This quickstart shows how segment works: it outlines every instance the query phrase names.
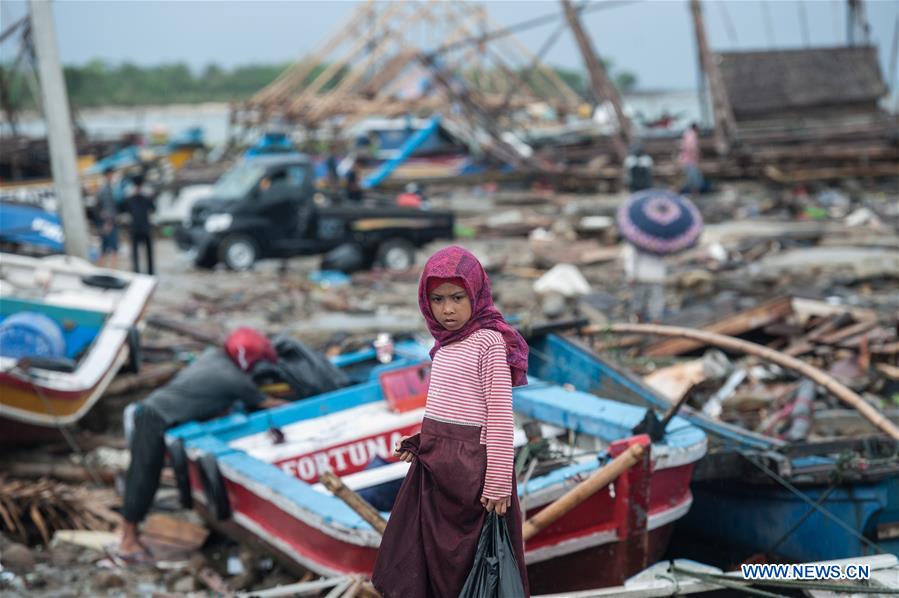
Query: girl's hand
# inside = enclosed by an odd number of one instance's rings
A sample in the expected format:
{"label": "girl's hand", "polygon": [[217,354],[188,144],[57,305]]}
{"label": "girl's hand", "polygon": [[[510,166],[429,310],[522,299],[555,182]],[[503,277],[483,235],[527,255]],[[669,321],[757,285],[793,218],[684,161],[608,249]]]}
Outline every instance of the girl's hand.
{"label": "girl's hand", "polygon": [[511,504],[511,499],[509,496],[499,499],[489,499],[482,496],[480,501],[487,511],[488,512],[495,511],[500,516],[504,516]]}
{"label": "girl's hand", "polygon": [[414,455],[407,451],[402,451],[401,448],[402,443],[411,436],[404,436],[396,441],[394,449],[394,455],[398,456],[400,460],[406,462],[410,463],[414,460]]}

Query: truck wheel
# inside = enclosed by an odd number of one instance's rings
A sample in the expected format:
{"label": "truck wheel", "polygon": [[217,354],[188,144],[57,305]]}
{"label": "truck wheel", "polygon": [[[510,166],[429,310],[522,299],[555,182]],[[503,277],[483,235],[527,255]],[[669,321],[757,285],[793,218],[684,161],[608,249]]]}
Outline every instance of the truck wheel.
{"label": "truck wheel", "polygon": [[415,260],[415,247],[407,241],[402,239],[391,239],[379,246],[377,263],[387,270],[392,271],[405,271],[410,269],[414,266]]}
{"label": "truck wheel", "polygon": [[211,269],[215,267],[217,263],[217,259],[214,254],[210,255],[198,255],[194,258],[193,262],[196,267],[204,269]]}
{"label": "truck wheel", "polygon": [[221,244],[219,250],[220,261],[224,262],[229,269],[239,271],[249,270],[254,264],[258,255],[258,249],[254,240],[246,235],[230,235]]}

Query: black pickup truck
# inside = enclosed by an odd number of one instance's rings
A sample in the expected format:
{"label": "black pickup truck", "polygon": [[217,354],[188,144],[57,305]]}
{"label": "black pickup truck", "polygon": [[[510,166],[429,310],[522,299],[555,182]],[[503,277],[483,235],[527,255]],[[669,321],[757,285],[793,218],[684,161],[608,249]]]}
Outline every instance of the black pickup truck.
{"label": "black pickup truck", "polygon": [[179,248],[192,252],[194,262],[198,267],[211,268],[221,261],[232,270],[247,270],[259,259],[323,254],[342,246],[351,246],[357,249],[370,266],[376,264],[391,270],[406,270],[414,265],[415,249],[436,239],[453,239],[454,216],[451,212],[429,211],[391,206],[382,207],[328,198],[314,188],[313,164],[309,158],[300,154],[246,158],[224,174],[215,184],[212,196],[199,201],[193,206],[189,217],[175,233]]}

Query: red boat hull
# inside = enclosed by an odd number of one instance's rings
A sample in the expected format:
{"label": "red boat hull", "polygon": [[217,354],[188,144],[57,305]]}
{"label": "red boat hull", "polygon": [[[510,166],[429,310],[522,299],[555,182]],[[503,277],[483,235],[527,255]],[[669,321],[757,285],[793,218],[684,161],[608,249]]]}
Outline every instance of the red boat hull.
{"label": "red boat hull", "polygon": [[[686,513],[692,501],[689,486],[693,465],[689,462],[653,472],[648,450],[644,460],[617,479],[613,485],[597,493],[526,543],[526,559],[533,593],[566,591],[616,585],[659,559],[667,547],[674,521]],[[377,536],[350,537],[301,511],[301,507],[286,507],[271,490],[255,485],[226,470],[222,474],[233,517],[225,523],[226,531],[244,536],[254,536],[297,570],[304,569],[327,575],[358,573],[370,575],[377,555]],[[206,503],[196,463],[189,461],[189,470],[194,496],[202,506]],[[531,516],[572,486],[560,484],[556,492],[543,497],[535,497],[541,504],[528,510],[526,516]],[[613,455],[625,449],[634,438],[614,445]]]}

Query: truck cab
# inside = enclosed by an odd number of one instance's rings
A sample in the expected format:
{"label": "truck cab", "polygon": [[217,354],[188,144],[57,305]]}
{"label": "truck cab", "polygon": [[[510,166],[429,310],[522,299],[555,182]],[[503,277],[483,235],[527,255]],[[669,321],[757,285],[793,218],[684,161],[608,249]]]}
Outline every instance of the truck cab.
{"label": "truck cab", "polygon": [[407,269],[414,264],[415,248],[439,238],[453,238],[453,213],[393,207],[380,207],[326,198],[315,190],[313,162],[303,154],[282,154],[244,159],[221,176],[214,186],[211,196],[197,202],[176,235],[179,247],[191,252],[196,266],[211,268],[221,261],[232,270],[247,270],[259,259],[321,254],[343,245],[352,245],[369,258],[369,265],[377,263],[391,269]]}

